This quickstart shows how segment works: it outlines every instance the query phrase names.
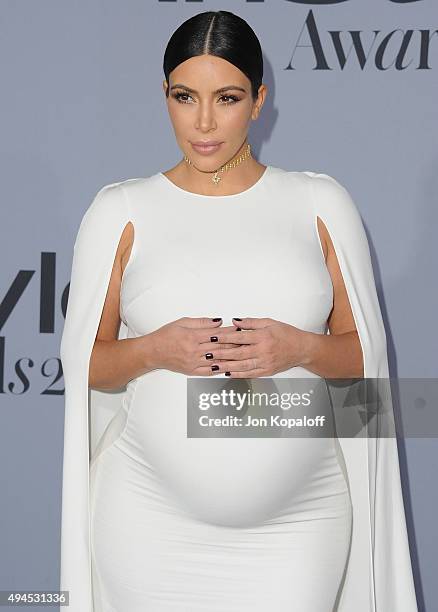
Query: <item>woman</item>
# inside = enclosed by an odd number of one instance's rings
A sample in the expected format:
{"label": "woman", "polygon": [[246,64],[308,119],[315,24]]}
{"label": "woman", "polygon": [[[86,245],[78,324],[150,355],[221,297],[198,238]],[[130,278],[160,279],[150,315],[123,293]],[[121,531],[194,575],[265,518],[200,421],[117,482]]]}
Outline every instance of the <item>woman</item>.
{"label": "woman", "polygon": [[310,378],[388,377],[385,336],[365,233],[356,207],[345,188],[327,174],[288,171],[254,160],[247,138],[249,124],[258,118],[266,96],[261,48],[255,33],[243,19],[227,11],[201,13],[185,21],[170,38],[164,57],[164,89],[168,110],[183,159],[169,171],[103,186],[83,217],[75,244],[69,299],[61,346],[66,392],[62,518],[61,589],[69,591],[71,612],[255,611],[346,612],[415,612],[416,607],[400,482],[396,439],[187,437],[187,378],[211,377],[248,378]]}

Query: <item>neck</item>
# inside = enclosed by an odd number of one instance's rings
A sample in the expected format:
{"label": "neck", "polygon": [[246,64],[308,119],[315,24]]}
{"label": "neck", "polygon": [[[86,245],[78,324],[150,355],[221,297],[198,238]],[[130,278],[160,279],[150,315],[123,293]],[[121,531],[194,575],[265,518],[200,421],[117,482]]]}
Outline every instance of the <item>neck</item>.
{"label": "neck", "polygon": [[216,185],[212,180],[213,172],[200,170],[184,161],[181,162],[171,171],[174,182],[189,191],[206,195],[229,195],[243,191],[249,187],[258,180],[263,173],[266,167],[261,164],[252,158],[248,158],[242,163],[219,174],[221,178],[220,182]]}

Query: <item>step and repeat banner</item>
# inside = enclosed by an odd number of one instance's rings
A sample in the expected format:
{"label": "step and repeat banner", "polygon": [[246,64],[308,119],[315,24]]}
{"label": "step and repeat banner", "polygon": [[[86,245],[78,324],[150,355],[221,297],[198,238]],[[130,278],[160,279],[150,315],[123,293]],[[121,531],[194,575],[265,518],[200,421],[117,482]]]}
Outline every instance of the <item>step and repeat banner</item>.
{"label": "step and repeat banner", "polygon": [[[417,379],[412,404],[399,408],[420,419],[433,394],[422,394],[418,379],[437,380],[438,298],[436,239],[438,215],[438,13],[436,0],[243,0],[225,1],[137,0],[4,2],[0,4],[1,100],[1,171],[2,177],[0,311],[0,543],[0,589],[35,590],[58,589],[64,381],[58,352],[67,301],[74,241],[82,216],[99,189],[106,184],[167,170],[182,159],[167,112],[163,88],[162,56],[171,34],[188,17],[207,10],[230,10],[247,20],[258,36],[264,53],[264,79],[268,92],[259,120],[252,122],[249,137],[253,154],[260,162],[288,169],[327,173],[346,187],[360,210],[369,241],[378,293],[387,334],[391,377]],[[420,434],[399,439],[400,462],[419,609],[434,612],[438,607],[436,571],[438,489],[432,467],[438,460],[437,436]]]}

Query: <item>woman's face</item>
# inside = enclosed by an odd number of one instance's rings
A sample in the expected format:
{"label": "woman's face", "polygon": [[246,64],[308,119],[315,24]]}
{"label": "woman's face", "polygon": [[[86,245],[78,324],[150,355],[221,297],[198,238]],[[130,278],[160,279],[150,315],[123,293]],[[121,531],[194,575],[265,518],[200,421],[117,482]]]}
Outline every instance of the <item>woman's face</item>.
{"label": "woman's face", "polygon": [[[251,121],[257,118],[266,94],[266,86],[260,85],[257,101],[252,99],[250,81],[243,72],[226,60],[212,55],[203,55],[193,57],[181,63],[169,75],[169,96],[166,100],[170,117],[178,144],[183,152],[200,171],[214,171],[239,154],[245,142]],[[200,141],[218,141],[222,143],[218,149],[207,154],[198,151],[191,145]],[[167,81],[163,80],[163,88],[166,93]]]}

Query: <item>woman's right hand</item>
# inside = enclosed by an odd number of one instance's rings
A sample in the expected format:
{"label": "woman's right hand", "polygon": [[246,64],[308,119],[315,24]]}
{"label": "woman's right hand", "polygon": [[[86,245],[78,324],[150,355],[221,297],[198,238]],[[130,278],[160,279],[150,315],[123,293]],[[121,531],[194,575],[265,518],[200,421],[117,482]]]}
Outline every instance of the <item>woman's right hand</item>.
{"label": "woman's right hand", "polygon": [[[166,324],[149,334],[153,338],[154,350],[154,362],[156,368],[161,368],[187,375],[211,376],[217,373],[211,369],[211,365],[225,360],[215,359],[206,359],[206,353],[210,352],[214,354],[215,343],[210,341],[211,336],[215,336],[215,329],[222,325],[222,319],[215,321],[206,317],[181,317],[181,318]],[[234,348],[241,345],[230,343],[221,343],[219,348]],[[211,348],[207,348],[206,343],[210,343]],[[229,329],[236,330],[233,325]],[[228,328],[220,328],[223,330]]]}

